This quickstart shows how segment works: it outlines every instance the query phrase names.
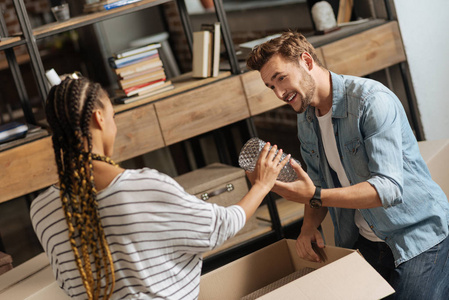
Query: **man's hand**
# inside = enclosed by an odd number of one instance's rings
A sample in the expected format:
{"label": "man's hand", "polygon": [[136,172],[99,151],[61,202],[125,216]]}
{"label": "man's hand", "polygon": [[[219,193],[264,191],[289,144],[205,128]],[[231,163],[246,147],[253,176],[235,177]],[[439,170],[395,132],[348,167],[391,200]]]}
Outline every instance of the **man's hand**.
{"label": "man's hand", "polygon": [[302,258],[311,261],[317,262],[321,262],[326,258],[320,257],[323,256],[319,253],[316,253],[313,248],[312,245],[322,249],[325,247],[324,241],[318,229],[311,227],[307,227],[303,226],[301,229],[301,232],[296,242],[296,250],[298,255]]}
{"label": "man's hand", "polygon": [[290,201],[292,201],[306,204],[308,205],[310,200],[313,196],[315,191],[315,187],[312,181],[308,175],[295,160],[291,159],[290,162],[298,177],[298,180],[291,182],[285,183],[287,182],[276,181],[275,185],[272,190],[274,192],[278,194],[282,197]]}

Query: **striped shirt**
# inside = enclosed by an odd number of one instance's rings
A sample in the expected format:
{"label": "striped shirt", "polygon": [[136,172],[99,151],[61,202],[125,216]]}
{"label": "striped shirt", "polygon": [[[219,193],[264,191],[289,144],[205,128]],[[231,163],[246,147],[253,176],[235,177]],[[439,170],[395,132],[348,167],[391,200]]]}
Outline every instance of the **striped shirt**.
{"label": "striped shirt", "polygon": [[[97,198],[101,220],[114,262],[116,281],[112,299],[194,299],[198,298],[202,261],[202,253],[217,247],[234,235],[243,227],[246,220],[245,213],[240,206],[234,205],[226,208],[205,202],[188,193],[173,179],[155,170],[146,168],[138,170],[127,170],[115,178],[107,188],[98,193]],[[81,280],[68,239],[68,230],[61,204],[58,187],[52,186],[36,198],[32,203],[30,214],[34,229],[48,257],[58,284],[67,294],[76,299],[86,299],[87,295]]]}

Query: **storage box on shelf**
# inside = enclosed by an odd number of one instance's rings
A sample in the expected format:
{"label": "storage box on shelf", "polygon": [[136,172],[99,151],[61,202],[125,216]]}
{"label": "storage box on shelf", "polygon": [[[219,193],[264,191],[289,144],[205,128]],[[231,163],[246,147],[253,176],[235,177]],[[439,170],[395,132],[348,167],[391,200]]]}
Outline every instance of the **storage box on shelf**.
{"label": "storage box on shelf", "polygon": [[[227,207],[236,204],[246,195],[249,190],[244,170],[239,168],[234,167],[218,163],[214,163],[207,166],[182,175],[174,178],[188,193],[192,194],[205,201]],[[245,226],[238,232],[236,236],[230,239],[219,247],[204,254],[204,258],[231,247],[245,242],[246,241],[271,231],[271,220],[269,217],[264,220],[257,219],[255,214],[247,221]]]}

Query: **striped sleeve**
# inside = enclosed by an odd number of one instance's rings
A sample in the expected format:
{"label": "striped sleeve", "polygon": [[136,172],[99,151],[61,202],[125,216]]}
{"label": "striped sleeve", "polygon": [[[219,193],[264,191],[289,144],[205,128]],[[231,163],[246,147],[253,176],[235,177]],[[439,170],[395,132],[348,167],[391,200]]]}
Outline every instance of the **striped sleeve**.
{"label": "striped sleeve", "polygon": [[242,229],[245,224],[246,220],[246,215],[242,207],[235,205],[230,206],[226,208],[219,206],[215,204],[212,204],[215,217],[210,238],[211,249],[215,248],[219,246],[227,240],[235,235],[238,231]]}

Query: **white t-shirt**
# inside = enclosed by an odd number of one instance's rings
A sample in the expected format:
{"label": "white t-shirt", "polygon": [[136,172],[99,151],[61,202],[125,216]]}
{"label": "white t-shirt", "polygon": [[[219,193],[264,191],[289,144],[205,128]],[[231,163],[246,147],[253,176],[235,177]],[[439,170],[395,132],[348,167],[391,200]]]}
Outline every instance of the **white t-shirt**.
{"label": "white t-shirt", "polygon": [[[198,297],[203,253],[218,246],[238,232],[246,223],[246,216],[242,208],[236,205],[226,208],[205,202],[185,192],[183,188],[170,177],[155,170],[146,168],[138,170],[127,170],[115,178],[111,184],[97,195],[100,216],[113,259],[116,278],[114,293],[112,299],[150,299],[159,298],[168,299],[194,299]],[[33,201],[30,213],[34,229],[49,259],[56,279],[63,290],[74,299],[88,299],[74,260],[74,255],[68,240],[68,229],[61,205],[60,190],[53,185]]]}
{"label": "white t-shirt", "polygon": [[[327,114],[322,116],[318,116],[318,111],[316,108],[316,115],[319,122],[320,130],[324,149],[327,160],[330,166],[336,173],[342,187],[350,186],[350,184],[340,159],[335,137],[334,132],[332,121],[332,107]],[[354,219],[356,225],[359,229],[360,234],[364,237],[369,240],[378,242],[382,240],[376,236],[358,209],[356,209]]]}

